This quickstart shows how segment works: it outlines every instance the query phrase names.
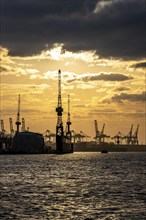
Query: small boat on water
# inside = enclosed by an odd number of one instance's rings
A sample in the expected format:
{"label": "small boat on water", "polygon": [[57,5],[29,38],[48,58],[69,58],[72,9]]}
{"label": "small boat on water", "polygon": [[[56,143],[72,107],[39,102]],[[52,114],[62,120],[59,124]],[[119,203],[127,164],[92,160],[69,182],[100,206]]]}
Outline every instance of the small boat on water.
{"label": "small boat on water", "polygon": [[102,152],[100,153],[108,153],[108,150],[104,149],[100,151]]}

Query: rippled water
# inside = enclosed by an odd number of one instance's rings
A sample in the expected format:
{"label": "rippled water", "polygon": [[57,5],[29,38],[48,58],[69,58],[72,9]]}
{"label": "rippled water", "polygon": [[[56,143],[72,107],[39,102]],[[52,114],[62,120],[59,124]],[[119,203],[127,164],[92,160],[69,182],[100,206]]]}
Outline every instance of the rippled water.
{"label": "rippled water", "polygon": [[62,155],[0,155],[0,172],[1,176],[0,181],[0,195],[1,199],[0,204],[0,219],[50,219],[52,220],[59,219],[71,220],[69,219],[86,220],[100,219],[107,220],[145,220],[146,218],[146,168],[146,153],[110,153],[106,154],[96,153],[72,153],[74,154]]}

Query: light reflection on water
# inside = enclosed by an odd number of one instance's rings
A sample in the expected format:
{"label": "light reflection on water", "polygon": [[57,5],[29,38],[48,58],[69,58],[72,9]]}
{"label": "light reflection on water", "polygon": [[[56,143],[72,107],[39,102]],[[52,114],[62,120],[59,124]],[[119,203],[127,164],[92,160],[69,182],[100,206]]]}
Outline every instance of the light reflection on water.
{"label": "light reflection on water", "polygon": [[146,219],[145,207],[146,199],[146,190],[145,186],[146,180],[146,161],[145,163],[146,153],[107,153],[109,154],[93,153],[77,153],[62,155],[0,155],[0,174],[1,172],[0,187],[1,202],[0,213],[1,219],[50,219],[52,220],[59,219],[71,220],[69,219],[86,220],[100,219],[107,220],[132,220],[142,220]]}

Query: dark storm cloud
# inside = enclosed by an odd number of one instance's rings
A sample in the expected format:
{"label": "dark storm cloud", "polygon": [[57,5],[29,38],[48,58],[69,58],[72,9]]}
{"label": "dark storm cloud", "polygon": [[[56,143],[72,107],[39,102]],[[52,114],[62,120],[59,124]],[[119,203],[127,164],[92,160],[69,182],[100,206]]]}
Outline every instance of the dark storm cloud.
{"label": "dark storm cloud", "polygon": [[130,66],[130,67],[135,68],[146,68],[146,62],[138,62],[140,63],[136,63]]}
{"label": "dark storm cloud", "polygon": [[113,102],[122,103],[125,99],[126,101],[139,102],[145,102],[146,100],[146,91],[141,92],[143,93],[137,94],[132,94],[122,93],[119,95],[114,95],[110,100],[108,99],[107,101],[107,99],[102,102],[107,103]]}
{"label": "dark storm cloud", "polygon": [[101,1],[96,0],[49,0],[48,1],[44,0],[2,0],[2,33],[1,44],[6,47],[10,48],[11,54],[24,55],[29,55],[37,53],[44,48],[46,43],[50,46],[54,43],[64,43],[66,48],[72,50],[89,50],[93,49],[98,51],[96,52],[103,57],[114,56],[112,57],[135,58],[141,58],[145,56],[145,4],[145,0],[124,0],[102,1],[104,3],[111,2],[100,9],[97,13],[92,13],[100,6]]}
{"label": "dark storm cloud", "polygon": [[108,81],[124,81],[133,79],[134,78],[124,75],[125,74],[114,73],[104,74],[106,73],[94,74],[90,74],[92,73],[88,74],[77,76],[71,79],[68,79],[67,82],[80,81],[88,82],[89,81],[101,81],[99,80]]}

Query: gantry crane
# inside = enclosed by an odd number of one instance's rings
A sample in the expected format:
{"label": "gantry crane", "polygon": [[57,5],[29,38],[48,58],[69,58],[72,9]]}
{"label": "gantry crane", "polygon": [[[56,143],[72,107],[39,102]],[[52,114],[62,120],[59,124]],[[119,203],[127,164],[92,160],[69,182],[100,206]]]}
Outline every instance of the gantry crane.
{"label": "gantry crane", "polygon": [[129,145],[133,144],[133,137],[132,133],[133,129],[133,124],[132,124],[129,132],[128,135],[127,135],[124,137],[126,141],[127,144]]}
{"label": "gantry crane", "polygon": [[120,145],[118,144],[122,144],[122,140],[124,139],[124,136],[120,131],[114,136],[110,138],[115,140],[115,144]]}
{"label": "gantry crane", "polygon": [[72,138],[74,138],[74,142],[84,142],[85,137],[86,139],[87,142],[87,138],[90,138],[90,136],[89,136],[82,131],[80,131],[80,133],[75,132],[74,130],[71,131],[72,135]]}
{"label": "gantry crane", "polygon": [[139,124],[138,124],[135,132],[133,136],[133,145],[138,145],[139,143],[138,138]]}
{"label": "gantry crane", "polygon": [[105,134],[104,133],[105,125],[104,123],[101,131],[101,133],[98,128],[97,120],[94,120],[95,128],[95,137],[94,137],[96,141],[96,142],[100,144],[105,142],[105,138],[108,138],[111,137]]}
{"label": "gantry crane", "polygon": [[89,136],[82,131],[80,131],[80,133],[82,141],[84,141],[85,138],[86,140],[87,142],[87,138],[90,138],[90,136]]}
{"label": "gantry crane", "polygon": [[15,123],[17,127],[16,132],[19,132],[19,128],[21,124],[20,119],[20,95],[19,93],[18,100],[18,108],[16,122]]}

